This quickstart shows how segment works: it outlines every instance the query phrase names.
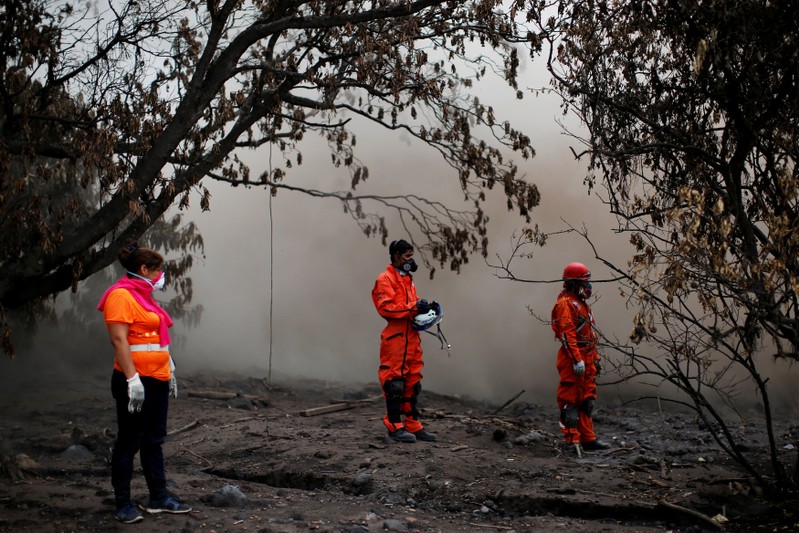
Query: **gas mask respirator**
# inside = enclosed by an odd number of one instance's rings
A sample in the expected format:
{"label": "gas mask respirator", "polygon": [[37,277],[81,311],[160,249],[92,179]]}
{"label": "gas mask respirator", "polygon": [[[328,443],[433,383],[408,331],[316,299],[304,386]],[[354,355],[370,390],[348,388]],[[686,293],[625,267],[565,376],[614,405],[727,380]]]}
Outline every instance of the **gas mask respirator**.
{"label": "gas mask respirator", "polygon": [[586,299],[590,298],[592,295],[592,285],[590,282],[586,283],[582,290],[583,297]]}
{"label": "gas mask respirator", "polygon": [[407,273],[417,271],[418,266],[414,259],[411,258],[400,265],[400,270]]}

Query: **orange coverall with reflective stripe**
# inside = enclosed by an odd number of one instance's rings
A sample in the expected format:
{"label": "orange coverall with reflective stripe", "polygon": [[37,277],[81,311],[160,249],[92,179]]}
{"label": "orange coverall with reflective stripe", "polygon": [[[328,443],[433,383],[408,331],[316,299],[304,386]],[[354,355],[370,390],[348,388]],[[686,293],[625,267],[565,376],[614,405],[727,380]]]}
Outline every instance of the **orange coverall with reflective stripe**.
{"label": "orange coverall with reflective stripe", "polygon": [[372,292],[372,299],[377,311],[388,322],[381,333],[380,352],[380,364],[378,372],[381,387],[385,387],[386,382],[398,378],[404,379],[404,390],[402,396],[401,410],[405,417],[402,423],[390,422],[387,414],[384,418],[384,423],[391,432],[403,427],[412,432],[419,431],[423,426],[412,414],[418,390],[417,386],[423,377],[421,371],[423,366],[420,333],[411,326],[415,305],[418,299],[415,285],[410,274],[402,275],[393,265],[388,265],[387,269],[377,277]]}
{"label": "orange coverall with reflective stripe", "polygon": [[[590,306],[575,294],[564,289],[559,295],[551,314],[553,330],[557,339],[561,342],[556,364],[560,377],[557,393],[557,401],[560,411],[570,407],[578,407],[588,398],[596,398],[596,362],[600,360],[596,347],[598,338]],[[577,442],[585,443],[596,439],[591,418],[580,409],[577,428],[566,428],[561,421],[560,427],[568,443]],[[580,377],[574,373],[573,365],[581,359],[585,364],[585,372]]]}

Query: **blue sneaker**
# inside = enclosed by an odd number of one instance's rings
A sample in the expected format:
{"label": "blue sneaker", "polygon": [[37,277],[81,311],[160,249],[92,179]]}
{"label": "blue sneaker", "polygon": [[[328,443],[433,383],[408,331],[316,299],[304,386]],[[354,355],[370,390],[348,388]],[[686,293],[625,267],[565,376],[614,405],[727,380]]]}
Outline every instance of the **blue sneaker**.
{"label": "blue sneaker", "polygon": [[126,524],[130,524],[138,522],[143,520],[144,518],[140,512],[130,503],[120,508],[116,511],[115,518],[119,521]]}
{"label": "blue sneaker", "polygon": [[183,514],[191,511],[192,508],[182,503],[174,497],[166,497],[165,499],[158,501],[150,501],[146,507],[142,507],[142,509],[151,514],[163,513],[178,514]]}

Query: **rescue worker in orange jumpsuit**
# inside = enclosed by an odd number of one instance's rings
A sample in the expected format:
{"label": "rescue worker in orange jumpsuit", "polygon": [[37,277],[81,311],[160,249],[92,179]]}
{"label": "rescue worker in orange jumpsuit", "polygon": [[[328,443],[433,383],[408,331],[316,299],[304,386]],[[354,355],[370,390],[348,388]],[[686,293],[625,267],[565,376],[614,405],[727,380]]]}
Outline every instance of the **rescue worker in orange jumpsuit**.
{"label": "rescue worker in orange jumpsuit", "polygon": [[427,431],[419,420],[417,401],[421,388],[423,362],[419,331],[412,327],[412,320],[417,314],[426,313],[431,309],[430,304],[418,298],[412,274],[417,268],[413,255],[413,246],[405,240],[397,240],[390,243],[389,250],[391,263],[376,279],[372,293],[372,299],[377,311],[387,322],[381,333],[379,370],[378,375],[386,403],[387,413],[384,417],[384,423],[391,438],[399,442],[411,443],[419,440],[432,442],[437,440],[436,434]]}
{"label": "rescue worker in orange jumpsuit", "polygon": [[596,398],[596,378],[599,372],[599,355],[597,351],[598,336],[595,327],[595,323],[590,306],[585,302],[591,295],[590,271],[584,264],[575,262],[566,266],[563,272],[563,288],[551,313],[552,327],[556,337],[561,344],[557,358],[557,368],[560,378],[557,394],[557,401],[560,412],[560,427],[565,437],[566,443],[579,443],[583,450],[602,450],[610,448],[607,444],[597,439],[594,431],[592,415]]}

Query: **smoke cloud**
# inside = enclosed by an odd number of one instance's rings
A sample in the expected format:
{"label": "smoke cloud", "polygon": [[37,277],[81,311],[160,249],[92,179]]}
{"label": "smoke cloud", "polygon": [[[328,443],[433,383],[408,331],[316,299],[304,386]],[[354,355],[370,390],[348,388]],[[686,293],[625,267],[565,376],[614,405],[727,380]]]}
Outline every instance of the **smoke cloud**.
{"label": "smoke cloud", "polygon": [[[272,202],[271,217],[267,191],[213,187],[212,213],[195,217],[205,238],[207,260],[194,268],[195,298],[205,309],[202,328],[182,331],[187,337],[185,354],[180,354],[181,364],[194,369],[250,369],[264,376],[271,362],[272,373],[361,382],[377,381],[379,334],[385,323],[373,307],[370,295],[375,278],[388,264],[388,251],[377,238],[367,239],[337,201],[317,199],[281,190]],[[425,355],[424,388],[502,403],[524,388],[527,401],[553,403],[557,378],[554,362],[558,346],[548,325],[532,317],[527,307],[546,319],[560,289],[560,284],[529,284],[500,280],[480,256],[473,257],[460,275],[439,268],[432,281],[423,267],[415,276],[419,296],[440,301],[446,314],[441,326],[452,347],[450,357],[434,336],[422,335]],[[610,255],[625,248],[624,243],[613,242],[612,220],[596,197],[589,196],[583,184],[584,170],[568,151],[568,138],[560,135],[553,115],[559,112],[554,99],[534,98],[516,104],[524,109],[524,131],[531,136],[538,155],[519,169],[542,190],[542,205],[533,212],[534,222],[547,231],[565,228],[562,218],[577,226],[585,224],[591,235],[607,244]],[[359,137],[358,150],[373,176],[358,189],[362,193],[421,194],[457,207],[462,198],[455,175],[433,151],[399,141],[388,133],[371,131]],[[515,274],[526,279],[558,279],[565,263],[585,261],[599,278],[604,276],[581,239],[561,238],[537,252],[532,260],[517,262]],[[288,180],[301,179],[304,185],[327,190],[347,189],[348,176],[328,163],[326,147],[306,149],[303,166],[291,171]],[[525,225],[517,213],[507,211],[502,191],[492,191],[488,202],[490,254],[509,255],[512,233]],[[596,312],[600,326],[626,329],[623,305],[613,287],[597,287]],[[389,239],[406,238],[397,219],[388,216]],[[268,156],[253,162],[254,170],[262,171]],[[271,343],[269,332],[269,304],[273,307]],[[270,273],[269,248],[274,249],[273,268]],[[270,244],[270,217],[273,222],[273,240]],[[609,316],[620,323],[611,325]]]}
{"label": "smoke cloud", "polygon": [[[375,278],[388,264],[388,251],[378,239],[366,237],[338,202],[281,190],[270,204],[267,190],[232,188],[206,180],[213,196],[211,212],[189,211],[206,240],[206,259],[196,262],[190,274],[195,282],[194,303],[205,307],[201,326],[194,328],[178,321],[173,329],[174,353],[179,372],[236,372],[258,377],[301,377],[363,383],[377,382],[379,334],[385,323],[372,306],[370,294]],[[452,347],[450,357],[433,336],[422,335],[425,363],[423,386],[428,390],[502,403],[524,389],[522,400],[553,406],[558,376],[554,366],[558,346],[548,325],[530,314],[547,319],[561,285],[503,281],[478,255],[457,274],[440,268],[432,281],[421,267],[415,278],[420,296],[440,301],[446,314],[441,326]],[[584,225],[604,256],[623,263],[630,251],[625,238],[614,233],[615,222],[597,196],[589,195],[584,184],[585,169],[568,148],[573,139],[560,133],[558,99],[543,95],[516,100],[511,91],[488,86],[500,120],[510,117],[531,139],[538,155],[530,161],[519,161],[520,173],[539,186],[543,202],[531,215],[544,232]],[[458,208],[462,198],[454,173],[435,152],[389,132],[370,129],[359,133],[358,155],[370,168],[371,179],[359,186],[358,193],[391,194],[416,193]],[[95,335],[85,339],[73,353],[64,353],[63,332],[57,327],[40,327],[32,344],[22,346],[17,361],[6,363],[0,377],[4,403],[14,402],[15,392],[44,379],[79,388],[110,375],[113,355],[101,322]],[[533,259],[515,262],[514,274],[521,278],[543,280],[558,279],[564,265],[575,260],[587,263],[596,279],[609,278],[582,239],[561,236],[536,252]],[[304,164],[291,170],[287,180],[323,190],[347,190],[350,183],[345,170],[332,167],[326,145],[310,140],[303,145]],[[615,284],[595,284],[593,307],[599,328],[610,337],[627,338],[632,318]],[[507,211],[501,190],[489,193],[489,260],[511,253],[511,235],[526,224],[516,213]],[[784,368],[775,363],[762,369],[778,386],[774,403],[796,409],[796,397],[787,392],[790,382]],[[255,176],[269,167],[269,150],[246,154]],[[396,216],[388,215],[389,239],[407,238]],[[541,71],[529,68],[529,87],[544,85]]]}

